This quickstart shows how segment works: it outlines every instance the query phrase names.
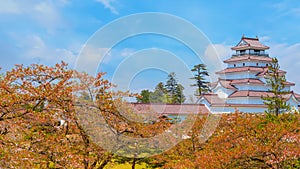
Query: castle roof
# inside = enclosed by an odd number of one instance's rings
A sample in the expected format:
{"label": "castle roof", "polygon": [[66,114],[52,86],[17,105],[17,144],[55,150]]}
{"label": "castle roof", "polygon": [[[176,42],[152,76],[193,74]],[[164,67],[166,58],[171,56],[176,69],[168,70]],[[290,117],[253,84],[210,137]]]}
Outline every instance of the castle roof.
{"label": "castle roof", "polygon": [[[263,71],[262,71],[255,76],[261,77],[267,74],[268,70],[267,66],[266,68],[265,66],[263,69]],[[286,71],[280,70],[279,69],[279,73],[286,74]]]}
{"label": "castle roof", "polygon": [[250,83],[254,84],[252,83],[260,84],[264,84],[264,82],[260,81],[262,80],[250,78],[246,78],[244,79],[237,79],[231,80],[231,83],[229,83],[233,85],[236,84]]}
{"label": "castle roof", "polygon": [[[245,90],[239,90],[241,91],[237,91],[233,93],[229,96],[228,97],[228,98],[241,97],[268,97],[266,96],[271,97],[272,97],[276,96],[271,92],[265,91],[261,91]],[[296,94],[292,91],[286,94],[283,94],[282,97],[286,100],[288,100],[293,96],[297,99],[299,100],[300,99],[300,95],[298,94]]]}
{"label": "castle roof", "polygon": [[211,87],[214,88],[219,84],[222,86],[227,89],[232,89],[236,90],[238,88],[235,88],[235,87],[231,85],[231,80],[229,80],[219,79],[217,82],[211,83]]}
{"label": "castle roof", "polygon": [[264,50],[269,49],[269,47],[264,45],[260,43],[258,38],[257,37],[255,38],[251,38],[245,37],[243,36],[240,41],[236,46],[231,48],[233,50],[242,50],[251,49]]}
{"label": "castle roof", "polygon": [[238,97],[260,97],[265,96],[263,97],[270,96],[270,97],[274,96],[274,94],[270,92],[264,91],[260,91],[244,90],[241,90],[237,91],[233,93],[229,96],[228,96],[229,98]]}
{"label": "castle roof", "polygon": [[220,98],[219,98],[217,94],[210,93],[208,94],[203,94],[202,97],[203,98],[210,104],[213,105],[223,105],[225,104],[225,100],[224,100]]}
{"label": "castle roof", "polygon": [[237,72],[245,72],[250,71],[261,72],[265,69],[261,67],[247,66],[243,66],[245,67],[237,67],[231,68],[227,68],[221,71],[216,72],[216,74],[232,73]]}
{"label": "castle roof", "polygon": [[231,58],[224,61],[224,63],[228,63],[242,61],[248,60],[253,61],[259,61],[272,62],[272,58],[264,56],[247,55],[246,55],[242,55],[244,56],[236,56]]}

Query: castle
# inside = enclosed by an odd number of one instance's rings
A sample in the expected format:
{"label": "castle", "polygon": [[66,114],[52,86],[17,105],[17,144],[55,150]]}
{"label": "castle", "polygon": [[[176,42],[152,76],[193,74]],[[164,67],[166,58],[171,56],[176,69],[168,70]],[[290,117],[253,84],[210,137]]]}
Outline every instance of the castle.
{"label": "castle", "polygon": [[[213,113],[233,112],[237,110],[243,112],[248,112],[257,113],[264,112],[267,108],[261,97],[270,94],[268,91],[271,87],[266,82],[265,76],[272,59],[267,52],[270,47],[261,44],[258,38],[249,38],[243,36],[237,45],[231,48],[234,52],[230,58],[223,62],[227,64],[227,68],[216,73],[219,77],[217,82],[211,83],[212,93],[204,94],[200,99],[200,103],[205,104],[206,108],[210,110]],[[286,82],[284,91],[289,91],[289,93],[282,96],[291,107],[297,109],[300,102],[300,96],[292,91],[291,91],[290,87],[295,85],[294,83]],[[282,70],[279,71],[285,74],[286,72]]]}

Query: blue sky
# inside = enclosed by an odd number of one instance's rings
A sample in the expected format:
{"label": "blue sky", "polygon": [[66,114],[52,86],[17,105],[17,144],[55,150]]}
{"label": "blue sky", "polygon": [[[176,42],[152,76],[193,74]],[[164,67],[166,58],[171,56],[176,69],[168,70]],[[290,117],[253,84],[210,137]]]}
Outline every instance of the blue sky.
{"label": "blue sky", "polygon": [[[221,60],[230,57],[230,47],[237,44],[243,34],[250,37],[258,36],[263,43],[271,47],[269,52],[273,58],[278,56],[282,69],[287,70],[287,79],[296,83],[295,91],[300,92],[300,79],[298,75],[300,64],[300,0],[290,0],[280,1],[276,0],[230,1],[213,0],[209,1],[192,0],[188,1],[178,0],[162,0],[158,1],[152,0],[89,0],[85,1],[77,0],[29,0],[25,1],[13,0],[0,0],[0,48],[1,60],[0,65],[4,71],[12,68],[14,64],[21,64],[40,63],[50,65],[64,60],[73,66],[82,48],[90,37],[99,29],[105,25],[117,19],[131,14],[147,12],[159,12],[166,13],[180,17],[192,23],[206,35],[217,51]],[[147,48],[162,48],[180,56],[190,66],[195,62],[185,58],[192,55],[191,51],[177,42],[167,37],[156,37],[152,35],[137,36],[124,41],[108,53],[100,70],[109,71],[115,69],[118,63],[135,52]],[[134,89],[151,88],[158,82],[166,80],[166,73],[155,70],[151,72],[145,70],[144,74],[136,75]],[[208,50],[206,58],[211,54]]]}

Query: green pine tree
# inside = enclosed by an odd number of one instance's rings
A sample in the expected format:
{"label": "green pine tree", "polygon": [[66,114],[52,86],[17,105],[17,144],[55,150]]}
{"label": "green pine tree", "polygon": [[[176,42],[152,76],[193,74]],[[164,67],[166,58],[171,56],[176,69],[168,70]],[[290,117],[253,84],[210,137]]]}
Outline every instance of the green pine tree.
{"label": "green pine tree", "polygon": [[174,103],[183,103],[186,99],[183,93],[184,87],[180,84],[178,84],[176,90],[175,99]]}
{"label": "green pine tree", "polygon": [[165,86],[166,89],[169,97],[170,97],[170,103],[175,103],[177,90],[178,84],[176,78],[175,79],[176,74],[173,72],[172,72],[168,75],[168,79]]}
{"label": "green pine tree", "polygon": [[154,91],[150,96],[150,102],[153,103],[165,103],[169,102],[166,100],[168,100],[167,93],[165,86],[163,83],[164,82],[161,82],[157,84]]}
{"label": "green pine tree", "polygon": [[197,64],[199,65],[194,65],[194,68],[191,69],[192,72],[195,72],[194,77],[190,78],[193,79],[197,82],[196,83],[191,85],[191,86],[195,86],[197,87],[196,96],[201,96],[203,94],[211,91],[207,81],[206,81],[205,77],[209,75],[207,71],[206,65],[202,64]]}
{"label": "green pine tree", "polygon": [[268,90],[271,94],[261,98],[264,100],[264,104],[268,106],[268,108],[265,113],[273,114],[277,116],[281,113],[285,112],[290,110],[290,105],[286,103],[285,98],[284,100],[283,95],[289,93],[289,91],[285,91],[284,89],[285,87],[284,82],[286,82],[286,80],[285,76],[283,72],[280,72],[280,67],[277,58],[273,58],[271,63],[268,67],[268,71],[265,77],[266,79],[267,84],[272,88]]}
{"label": "green pine tree", "polygon": [[168,99],[168,103],[183,103],[185,101],[185,97],[183,93],[184,87],[180,84],[178,84],[178,83],[175,76],[177,75],[173,72],[172,72],[168,75],[168,79],[165,86],[167,93]]}
{"label": "green pine tree", "polygon": [[154,93],[148,90],[142,90],[140,94],[141,97],[136,97],[137,102],[140,103],[150,103],[150,96]]}

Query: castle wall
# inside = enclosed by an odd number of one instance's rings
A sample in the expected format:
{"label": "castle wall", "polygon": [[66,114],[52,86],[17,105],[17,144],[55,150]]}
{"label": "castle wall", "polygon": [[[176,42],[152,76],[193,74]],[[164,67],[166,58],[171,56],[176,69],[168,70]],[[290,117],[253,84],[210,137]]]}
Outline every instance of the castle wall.
{"label": "castle wall", "polygon": [[229,104],[263,104],[263,100],[259,97],[235,97],[233,98],[227,98],[226,102]]}
{"label": "castle wall", "polygon": [[270,64],[269,62],[259,61],[237,61],[239,62],[229,63],[228,64],[228,68],[240,67],[249,66],[265,67]]}
{"label": "castle wall", "polygon": [[234,86],[240,90],[251,90],[264,91],[268,91],[269,87],[264,85],[265,84],[248,84],[244,83],[242,84],[235,84]]}
{"label": "castle wall", "polygon": [[258,72],[251,72],[253,71],[249,72],[248,71],[246,72],[237,72],[231,73],[221,74],[218,76],[222,79],[237,79],[252,78],[258,78],[256,77],[257,73]]}
{"label": "castle wall", "polygon": [[241,112],[254,113],[261,113],[266,112],[264,111],[268,109],[267,108],[259,107],[210,107],[210,111],[215,114],[224,113],[232,113],[236,111],[236,110]]}

